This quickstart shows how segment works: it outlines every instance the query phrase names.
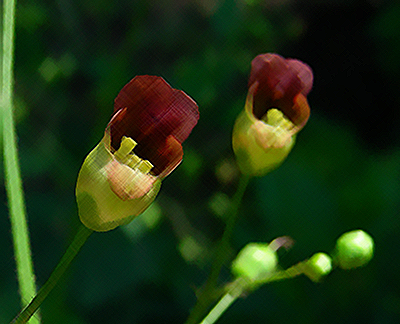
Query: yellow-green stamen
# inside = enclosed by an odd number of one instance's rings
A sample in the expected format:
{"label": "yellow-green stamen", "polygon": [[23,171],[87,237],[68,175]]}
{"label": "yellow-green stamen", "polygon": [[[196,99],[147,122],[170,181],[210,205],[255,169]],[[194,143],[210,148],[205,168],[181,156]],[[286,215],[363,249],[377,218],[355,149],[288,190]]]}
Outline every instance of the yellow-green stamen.
{"label": "yellow-green stamen", "polygon": [[123,136],[121,142],[120,147],[114,154],[115,159],[120,162],[128,166],[133,169],[136,168],[140,171],[145,174],[149,173],[153,167],[152,163],[150,161],[142,159],[135,154],[134,155],[133,149],[138,145],[133,139],[129,137]]}

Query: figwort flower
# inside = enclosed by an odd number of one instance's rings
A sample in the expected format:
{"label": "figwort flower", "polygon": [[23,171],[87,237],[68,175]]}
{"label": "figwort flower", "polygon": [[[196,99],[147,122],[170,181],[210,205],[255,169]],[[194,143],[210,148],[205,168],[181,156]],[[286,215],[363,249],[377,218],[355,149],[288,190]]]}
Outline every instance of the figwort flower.
{"label": "figwort flower", "polygon": [[310,110],[306,97],[310,91],[313,83],[313,74],[309,66],[297,60],[284,58],[276,54],[263,54],[257,56],[252,62],[252,67],[249,80],[249,89],[244,110],[237,119],[233,131],[233,148],[236,155],[239,167],[242,173],[254,176],[260,176],[264,175],[281,164],[292,149],[297,132],[303,128],[309,118]]}
{"label": "figwort flower", "polygon": [[123,88],[115,99],[113,116],[106,129],[103,139],[90,153],[85,160],[80,171],[77,182],[76,193],[80,219],[85,226],[96,231],[107,231],[129,222],[136,216],[142,213],[154,200],[160,188],[161,180],[171,173],[182,160],[183,154],[182,144],[189,135],[199,118],[198,108],[195,102],[182,91],[171,88],[162,77],[144,75],[135,77]]}

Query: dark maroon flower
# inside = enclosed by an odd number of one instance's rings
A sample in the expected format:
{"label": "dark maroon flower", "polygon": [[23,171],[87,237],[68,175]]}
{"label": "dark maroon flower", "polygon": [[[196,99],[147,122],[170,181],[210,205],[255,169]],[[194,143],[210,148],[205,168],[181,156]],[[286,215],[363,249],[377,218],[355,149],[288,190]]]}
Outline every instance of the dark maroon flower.
{"label": "dark maroon flower", "polygon": [[296,134],[305,126],[310,114],[310,109],[306,97],[312,88],[313,76],[311,69],[305,64],[297,60],[284,58],[276,54],[262,54],[253,59],[249,82],[249,88],[245,108],[236,120],[233,132],[232,141],[233,149],[237,158],[238,165],[242,173],[254,176],[262,176],[276,168],[284,161],[294,145]]}
{"label": "dark maroon flower", "polygon": [[116,98],[114,105],[115,118],[112,119],[109,125],[111,133],[111,145],[113,150],[118,150],[122,137],[126,136],[132,138],[138,143],[134,151],[140,157],[150,161],[153,165],[152,173],[161,177],[165,177],[181,162],[183,154],[182,145],[199,119],[198,105],[182,91],[174,89],[161,77],[144,75],[146,76],[137,76],[124,86]]}
{"label": "dark maroon flower", "polygon": [[249,80],[249,90],[254,86],[254,90],[253,114],[260,120],[270,108],[276,108],[282,111],[298,128],[302,128],[306,123],[310,114],[310,110],[306,98],[312,87],[313,79],[312,69],[304,63],[294,59],[286,59],[279,55],[266,53],[259,55],[252,60],[252,67]]}
{"label": "dark maroon flower", "polygon": [[83,163],[78,176],[76,188],[76,196],[80,219],[85,226],[96,231],[107,231],[128,223],[149,207],[156,197],[160,189],[162,180],[181,162],[183,154],[182,144],[198,121],[199,115],[198,108],[195,102],[183,92],[171,88],[161,77],[151,76],[137,76],[124,87],[115,99],[114,114],[105,131],[103,138],[99,143],[88,155]]}

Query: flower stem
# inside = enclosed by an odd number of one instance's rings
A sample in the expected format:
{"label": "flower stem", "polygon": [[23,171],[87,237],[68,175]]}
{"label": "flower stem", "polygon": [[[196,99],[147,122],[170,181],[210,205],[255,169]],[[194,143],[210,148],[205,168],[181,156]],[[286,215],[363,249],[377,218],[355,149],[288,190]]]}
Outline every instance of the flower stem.
{"label": "flower stem", "polygon": [[65,272],[86,241],[93,232],[93,230],[89,229],[82,224],[72,242],[63,256],[55,269],[52,273],[49,278],[30,303],[25,309],[24,308],[11,323],[14,324],[19,324],[26,323],[40,306],[47,296],[56,285],[61,277]]}
{"label": "flower stem", "polygon": [[185,324],[197,324],[199,321],[205,314],[210,305],[215,299],[216,288],[220,272],[228,253],[229,243],[237,219],[239,207],[250,179],[250,177],[246,175],[241,175],[236,193],[234,195],[229,209],[227,215],[226,227],[218,246],[217,247],[214,260],[211,266],[211,272],[204,286],[199,294],[197,302]]}
{"label": "flower stem", "polygon": [[[14,83],[13,74],[13,62],[15,30],[15,12],[16,0],[3,0],[3,14],[1,62],[1,97],[0,95],[2,129],[5,179],[5,185],[7,192],[9,210],[18,280],[22,306],[26,306],[36,293],[36,287],[32,261],[30,243],[23,192],[17,149],[15,127],[13,115],[13,88]],[[39,316],[30,323],[40,323]]]}
{"label": "flower stem", "polygon": [[227,291],[214,307],[208,314],[199,324],[214,324],[229,307],[245,292],[249,292],[253,291],[266,284],[271,282],[276,281],[287,279],[291,279],[303,274],[304,266],[304,262],[300,262],[285,270],[282,270],[277,272],[257,281],[247,281],[242,278],[238,278],[233,282],[226,285],[229,289]]}
{"label": "flower stem", "polygon": [[229,292],[224,295],[216,305],[203,320],[200,324],[212,324],[216,322],[220,317],[233,303],[238,297],[239,296],[235,296],[231,295]]}
{"label": "flower stem", "polygon": [[215,323],[226,310],[242,295],[245,290],[246,286],[246,281],[241,278],[237,278],[234,282],[226,284],[226,292],[216,305],[211,310],[208,314],[203,320],[200,324],[211,324]]}

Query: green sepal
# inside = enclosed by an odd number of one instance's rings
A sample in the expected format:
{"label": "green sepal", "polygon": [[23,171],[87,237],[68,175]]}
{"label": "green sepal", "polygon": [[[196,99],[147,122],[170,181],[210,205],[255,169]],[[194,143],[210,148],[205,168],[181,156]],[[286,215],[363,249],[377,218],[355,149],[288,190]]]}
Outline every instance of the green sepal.
{"label": "green sepal", "polygon": [[[233,129],[232,142],[233,148],[239,168],[242,174],[253,176],[263,176],[280,166],[284,161],[294,146],[296,135],[295,131],[285,130],[285,127],[279,129],[284,131],[281,137],[290,138],[285,145],[278,146],[274,145],[262,147],[259,142],[269,142],[272,138],[268,138],[268,133],[266,130],[264,138],[260,133],[254,132],[259,125],[261,130],[265,127],[265,130],[275,127],[278,131],[279,124],[283,124],[288,127],[291,123],[284,116],[280,111],[276,115],[277,108],[269,117],[274,116],[268,120],[260,120],[255,117],[252,112],[253,99],[251,94],[249,94],[246,103],[245,108],[237,118]],[[295,126],[292,124],[293,130],[295,130]]]}
{"label": "green sepal", "polygon": [[157,179],[154,183],[149,191],[142,197],[128,200],[123,200],[112,191],[108,178],[107,166],[116,160],[110,150],[110,136],[106,133],[102,140],[89,154],[84,161],[79,173],[76,188],[76,197],[80,219],[85,226],[93,230],[102,232],[111,230],[121,225],[127,224],[149,207],[156,197],[161,185],[161,180]]}

